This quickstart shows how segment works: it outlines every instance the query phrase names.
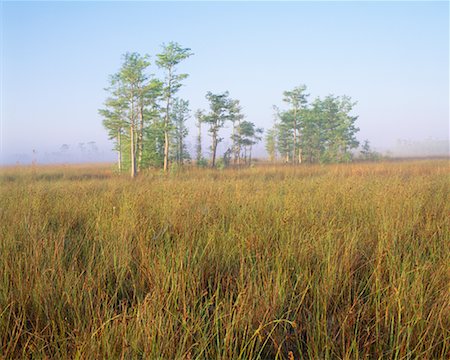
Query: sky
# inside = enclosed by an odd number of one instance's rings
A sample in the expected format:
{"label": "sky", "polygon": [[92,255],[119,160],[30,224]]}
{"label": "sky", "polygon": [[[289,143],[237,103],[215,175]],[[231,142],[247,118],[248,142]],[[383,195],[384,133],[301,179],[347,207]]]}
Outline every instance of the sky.
{"label": "sky", "polygon": [[[282,92],[306,83],[311,100],[331,94],[349,96],[358,103],[354,110],[360,130],[356,137],[360,140],[368,139],[374,148],[380,150],[392,149],[400,139],[416,142],[436,141],[449,144],[449,2],[337,2],[23,2],[1,1],[1,108],[0,163],[30,162],[34,157],[43,162],[88,160],[93,161],[113,160],[115,156],[98,112],[107,96],[108,77],[120,68],[123,53],[134,51],[150,55],[152,60],[161,49],[161,44],[174,41],[192,49],[194,55],[179,66],[179,71],[190,74],[178,96],[190,101],[192,112],[199,108],[207,109],[206,91],[221,92],[228,90],[232,98],[240,100],[247,119],[268,130],[273,124],[273,104],[283,108]],[[193,149],[195,129],[193,116],[188,123],[193,131],[188,140]],[[60,150],[63,143],[79,155]],[[260,156],[264,155],[264,145],[260,144],[257,151]],[[161,75],[153,63],[151,73]],[[228,144],[224,139],[222,149]]]}

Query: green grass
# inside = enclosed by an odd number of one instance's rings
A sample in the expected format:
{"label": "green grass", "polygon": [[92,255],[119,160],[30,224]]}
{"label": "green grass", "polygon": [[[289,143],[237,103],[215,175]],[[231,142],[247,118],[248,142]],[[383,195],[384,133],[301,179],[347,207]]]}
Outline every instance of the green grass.
{"label": "green grass", "polygon": [[356,359],[360,358],[413,359],[450,358],[450,295],[449,162],[445,160],[294,167],[262,166],[247,169],[218,171],[189,169],[165,176],[157,171],[147,171],[134,180],[116,175],[107,167],[85,166],[10,168],[0,170],[0,358],[46,358],[251,359]]}

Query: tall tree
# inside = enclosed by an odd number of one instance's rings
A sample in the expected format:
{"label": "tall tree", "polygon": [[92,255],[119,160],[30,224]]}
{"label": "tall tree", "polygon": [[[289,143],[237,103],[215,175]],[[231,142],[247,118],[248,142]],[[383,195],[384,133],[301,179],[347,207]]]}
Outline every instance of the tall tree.
{"label": "tall tree", "polygon": [[145,144],[149,142],[145,139],[146,129],[159,119],[158,112],[160,108],[158,104],[162,94],[162,83],[160,80],[148,77],[147,81],[143,86],[139,88],[139,96],[138,100],[139,112],[138,154],[137,168],[139,172],[144,165],[145,152],[146,153],[154,151],[154,148],[146,148]]}
{"label": "tall tree", "polygon": [[292,125],[292,113],[284,111],[279,113],[279,123],[275,125],[277,137],[277,147],[280,154],[282,158],[284,158],[285,163],[289,163],[292,157],[293,151],[293,139],[292,132],[293,134]]}
{"label": "tall tree", "polygon": [[242,121],[239,126],[238,131],[240,148],[244,148],[244,159],[245,163],[251,164],[252,156],[252,148],[255,144],[261,140],[261,135],[263,132],[263,128],[257,128],[253,122],[247,121]]}
{"label": "tall tree", "polygon": [[171,109],[174,96],[178,91],[182,85],[182,81],[188,77],[188,74],[177,74],[176,72],[178,64],[192,55],[190,48],[184,48],[176,42],[171,42],[166,45],[163,44],[163,48],[161,53],[157,55],[156,65],[165,71],[165,76],[163,90],[163,95],[165,104],[164,113],[163,132],[164,130],[164,171],[168,171],[169,158],[169,154],[171,122]]}
{"label": "tall tree", "polygon": [[[307,103],[307,97],[310,95],[305,93],[306,89],[306,85],[302,85],[297,87],[290,91],[286,91],[282,94],[284,95],[283,101],[287,103],[291,106],[290,113],[291,111],[291,118],[290,116],[293,137],[292,152],[293,150],[292,160],[294,164],[301,163],[302,159],[302,150],[300,146],[298,146],[298,139],[300,135],[300,129],[301,125],[300,121],[301,111]],[[298,149],[298,155],[297,152],[297,147]]]}
{"label": "tall tree", "polygon": [[112,84],[117,86],[119,96],[126,104],[127,113],[126,116],[130,142],[131,177],[135,177],[137,172],[136,153],[141,151],[143,126],[140,126],[143,122],[142,105],[143,99],[143,88],[146,86],[147,76],[144,72],[149,65],[147,59],[147,55],[143,57],[136,53],[125,53],[122,66],[117,74],[113,75],[112,80]]}
{"label": "tall tree", "polygon": [[276,128],[274,125],[274,127],[268,130],[265,137],[265,144],[266,150],[269,156],[269,161],[273,162],[276,160],[277,144],[276,140],[277,136]]}
{"label": "tall tree", "polygon": [[241,111],[242,111],[239,100],[231,100],[230,103],[229,115],[229,119],[232,123],[232,136],[231,134],[232,144],[231,152],[233,155],[233,163],[240,165],[241,145],[239,130],[241,122],[244,118],[244,116]]}
{"label": "tall tree", "polygon": [[307,162],[312,163],[321,161],[321,157],[326,145],[325,141],[327,137],[326,132],[326,120],[323,115],[322,110],[322,103],[320,99],[315,99],[307,110],[303,110],[302,123],[302,139],[301,144],[304,155],[304,160]]}
{"label": "tall tree", "polygon": [[203,122],[208,123],[209,125],[209,131],[212,140],[211,145],[212,159],[211,163],[211,167],[215,167],[216,163],[216,157],[217,147],[218,143],[223,140],[218,136],[220,128],[223,128],[225,122],[229,119],[230,115],[230,105],[229,92],[227,91],[220,94],[214,94],[211,92],[206,93],[206,98],[209,102],[210,109],[209,113],[203,116]]}
{"label": "tall tree", "polygon": [[[118,72],[110,77],[110,86],[106,90],[110,92],[110,96],[105,103],[105,109],[99,110],[104,119],[103,123],[115,140],[119,153],[118,160],[120,169],[125,164],[130,170],[132,178],[142,168],[145,150],[147,128],[155,119],[162,88],[162,83],[146,72],[150,65],[148,54],[143,56],[137,53],[125,53],[122,65]],[[128,155],[122,150],[127,149]],[[118,135],[112,135],[113,130]]]}
{"label": "tall tree", "polygon": [[203,120],[204,114],[201,110],[197,110],[195,114],[196,121],[197,119],[196,125],[198,129],[196,145],[196,161],[198,165],[201,162],[203,157],[202,152],[202,132],[201,125]]}
{"label": "tall tree", "polygon": [[141,159],[142,151],[143,129],[144,119],[143,112],[145,92],[145,88],[147,85],[148,76],[144,72],[150,64],[148,60],[148,56],[142,56],[137,53],[126,53],[124,56],[124,61],[121,68],[116,76],[116,80],[119,84],[120,96],[128,101],[128,119],[130,134],[130,147],[131,169],[131,176],[135,178],[138,168],[136,153]]}
{"label": "tall tree", "polygon": [[184,140],[188,134],[188,129],[186,126],[186,121],[190,118],[189,101],[178,98],[174,99],[172,113],[173,135],[174,140],[173,144],[174,150],[174,156],[175,160],[178,165],[182,165],[184,160],[189,159],[189,154]]}
{"label": "tall tree", "polygon": [[351,160],[351,150],[357,147],[359,144],[354,135],[360,130],[355,126],[356,116],[349,115],[356,103],[352,101],[350,97],[346,96],[341,97],[330,95],[319,101],[318,99],[319,113],[316,117],[320,120],[321,126],[323,148],[321,154],[321,162],[343,162]]}

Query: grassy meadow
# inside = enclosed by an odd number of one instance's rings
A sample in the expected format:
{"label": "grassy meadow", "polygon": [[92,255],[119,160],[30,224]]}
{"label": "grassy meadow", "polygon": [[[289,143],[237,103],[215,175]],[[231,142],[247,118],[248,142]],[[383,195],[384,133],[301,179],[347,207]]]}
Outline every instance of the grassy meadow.
{"label": "grassy meadow", "polygon": [[418,160],[412,161],[298,167],[260,165],[252,168],[216,170],[187,168],[167,175],[152,169],[133,179],[115,174],[109,165],[13,167],[0,169],[0,358],[135,359],[448,359],[450,355],[450,170],[448,160]]}

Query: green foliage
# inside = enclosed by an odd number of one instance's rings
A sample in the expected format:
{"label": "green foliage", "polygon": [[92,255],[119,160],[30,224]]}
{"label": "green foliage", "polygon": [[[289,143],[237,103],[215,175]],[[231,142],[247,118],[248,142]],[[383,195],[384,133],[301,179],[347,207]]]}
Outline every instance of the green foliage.
{"label": "green foliage", "polygon": [[163,121],[160,119],[156,119],[145,128],[144,146],[144,156],[143,161],[144,167],[162,167],[164,162],[164,130]]}
{"label": "green foliage", "polygon": [[189,101],[178,98],[176,98],[173,105],[171,118],[172,128],[171,134],[172,142],[172,158],[178,165],[182,165],[184,161],[190,159],[190,155],[188,151],[186,146],[185,139],[188,134],[188,129],[186,126],[186,121],[190,118]]}
{"label": "green foliage", "polygon": [[164,118],[167,122],[165,126],[170,127],[171,108],[174,95],[178,92],[182,85],[182,81],[188,77],[188,74],[177,74],[176,67],[179,63],[193,55],[190,48],[184,48],[179,44],[175,42],[170,42],[162,45],[162,52],[156,55],[157,56],[156,65],[165,71],[165,77],[163,83],[163,97],[165,102],[165,106],[162,110],[164,113]]}
{"label": "green foliage", "polygon": [[[161,91],[161,83],[147,74],[147,70],[150,64],[148,55],[141,56],[139,53],[126,53],[123,57],[123,62],[119,71],[110,77],[110,87],[106,89],[111,95],[105,102],[106,109],[98,110],[104,119],[103,124],[110,134],[110,137],[115,139],[117,144],[116,148],[119,153],[119,159],[125,160],[125,164],[119,161],[119,168],[128,167],[127,160],[130,164],[131,174],[132,178],[136,175],[136,171],[141,168],[144,155],[144,131],[145,127],[148,122],[147,115],[152,113],[157,106],[156,103]],[[122,134],[126,134],[129,140],[128,155],[124,153],[121,143]]]}
{"label": "green foliage", "polygon": [[[307,99],[310,95],[305,93],[306,89],[306,85],[302,85],[297,87],[290,91],[286,91],[283,93],[283,97],[284,95],[283,101],[291,105],[291,112],[295,112],[305,107],[307,103]],[[292,120],[296,121],[299,119],[295,118]]]}
{"label": "green foliage", "polygon": [[265,140],[265,144],[266,150],[269,155],[269,161],[273,161],[276,159],[277,147],[277,141],[276,143],[277,136],[277,129],[275,128],[271,128],[273,129],[269,129],[266,133]]}
{"label": "green foliage", "polygon": [[[182,61],[188,58],[193,55],[190,48],[184,48],[176,42],[170,42],[167,44],[163,44],[161,53],[157,54],[157,58],[156,63],[159,67],[169,70],[173,69]],[[166,79],[167,84],[171,83],[171,85],[176,86],[181,86],[178,81],[186,78],[188,74],[180,74],[175,76],[172,72],[173,77],[171,81],[170,78]],[[164,90],[169,92],[169,89]],[[168,95],[169,93],[165,94]]]}
{"label": "green foliage", "polygon": [[[355,104],[348,96],[337,97],[330,95],[323,99],[317,98],[309,105],[306,100],[307,96],[304,92],[306,87],[302,86],[284,94],[284,100],[292,106],[288,111],[278,111],[278,122],[266,138],[266,147],[269,153],[273,155],[274,148],[276,147],[281,156],[287,162],[296,162],[297,156],[300,160],[312,163],[317,162],[325,163],[332,162],[347,162],[352,160],[352,150],[358,147],[359,144],[354,135],[360,130],[354,125],[358,117],[350,115]],[[273,143],[276,135],[276,144]]]}
{"label": "green foliage", "polygon": [[231,136],[232,144],[231,151],[233,158],[233,163],[235,164],[240,162],[242,147],[242,143],[241,139],[240,130],[239,132],[241,122],[245,117],[242,111],[239,100],[231,100],[230,103],[229,119],[232,124],[232,132]]}
{"label": "green foliage", "polygon": [[217,133],[223,127],[225,122],[230,119],[230,106],[231,102],[228,91],[220,94],[214,94],[209,91],[206,95],[206,99],[208,100],[210,109],[209,113],[205,114],[201,121],[210,125],[209,133]]}
{"label": "green foliage", "polygon": [[216,161],[215,168],[216,168],[220,170],[222,170],[226,168],[227,166],[226,162],[224,158],[220,158]]}
{"label": "green foliage", "polygon": [[105,108],[99,110],[104,126],[107,130],[110,138],[115,140],[115,148],[119,154],[119,165],[122,170],[132,169],[132,177],[137,170],[149,167],[159,167],[164,165],[165,147],[170,131],[177,141],[174,145],[177,146],[174,157],[180,162],[188,158],[186,148],[183,142],[187,132],[184,122],[188,117],[187,103],[176,99],[178,106],[172,115],[172,106],[173,96],[181,86],[182,80],[186,78],[188,74],[177,74],[175,68],[178,63],[192,55],[188,48],[182,48],[176,43],[170,43],[163,46],[163,52],[157,55],[156,65],[166,70],[164,81],[154,78],[148,71],[150,64],[148,55],[143,56],[137,53],[126,53],[123,57],[123,63],[118,72],[110,77],[110,86],[106,89],[110,95],[105,102]]}
{"label": "green foliage", "polygon": [[293,131],[291,125],[292,124],[290,112],[281,112],[279,115],[280,122],[275,125],[275,131],[277,135],[277,148],[281,156],[286,163],[292,160],[293,144]]}
{"label": "green foliage", "polygon": [[206,93],[206,98],[209,103],[210,111],[202,116],[202,122],[208,124],[209,126],[208,132],[210,133],[212,139],[211,144],[212,159],[211,164],[212,167],[215,167],[217,147],[218,143],[222,141],[222,138],[219,137],[219,132],[223,127],[226,121],[230,119],[230,112],[231,106],[233,102],[229,97],[229,91],[219,94],[214,94],[210,91]]}
{"label": "green foliage", "polygon": [[208,160],[202,157],[203,158],[198,159],[196,162],[197,167],[201,168],[205,168],[208,167]]}
{"label": "green foliage", "polygon": [[251,164],[251,154],[253,145],[257,144],[262,138],[263,128],[256,128],[255,124],[249,121],[243,121],[238,124],[237,130],[237,142],[239,145],[239,149],[242,149],[244,153],[240,155],[244,160],[245,163]]}
{"label": "green foliage", "polygon": [[175,95],[179,90],[182,85],[182,81],[188,77],[188,74],[176,74],[176,66],[182,61],[188,58],[192,55],[189,48],[182,48],[177,42],[171,42],[167,45],[163,44],[161,53],[157,55],[156,65],[165,71],[165,78],[163,84],[163,96],[165,104],[163,108],[164,128],[164,170],[168,170],[170,140],[170,136],[169,134],[172,128],[172,103]]}

